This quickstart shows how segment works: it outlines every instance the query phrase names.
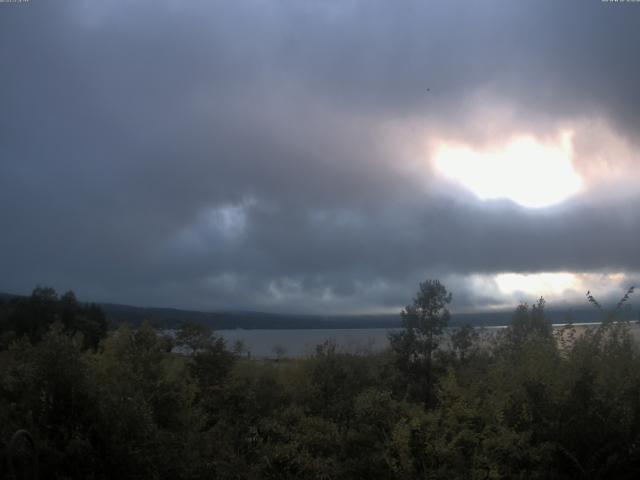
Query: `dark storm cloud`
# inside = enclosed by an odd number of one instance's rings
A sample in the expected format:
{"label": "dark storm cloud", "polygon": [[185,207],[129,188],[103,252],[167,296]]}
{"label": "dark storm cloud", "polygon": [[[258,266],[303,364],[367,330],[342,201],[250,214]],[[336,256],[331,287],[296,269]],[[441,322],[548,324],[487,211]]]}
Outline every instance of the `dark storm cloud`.
{"label": "dark storm cloud", "polygon": [[[442,195],[429,174],[415,175],[403,165],[411,161],[385,126],[410,129],[415,119],[423,119],[428,128],[471,143],[491,140],[474,112],[492,98],[510,106],[513,124],[496,134],[508,136],[512,130],[551,134],[565,120],[597,116],[633,145],[640,125],[640,69],[637,58],[639,8],[590,2],[378,2],[374,1],[134,2],[33,1],[25,5],[0,5],[0,199],[2,290],[26,291],[38,282],[75,290],[82,295],[100,300],[213,308],[255,308],[301,311],[348,311],[384,309],[405,303],[423,277],[501,272],[639,270],[637,204],[582,197],[550,210],[526,211],[507,202],[473,203],[464,192]],[[490,302],[459,281],[460,304]]]}

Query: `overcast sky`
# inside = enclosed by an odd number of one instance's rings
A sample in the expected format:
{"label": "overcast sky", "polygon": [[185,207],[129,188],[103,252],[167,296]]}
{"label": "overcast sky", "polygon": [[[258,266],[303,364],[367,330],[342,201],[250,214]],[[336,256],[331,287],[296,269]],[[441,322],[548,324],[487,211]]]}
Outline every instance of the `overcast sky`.
{"label": "overcast sky", "polygon": [[[598,0],[522,1],[255,0],[227,1],[32,0],[21,4],[0,3],[0,292],[28,293],[37,283],[75,292],[84,300],[203,309],[234,309],[331,314],[394,311],[410,301],[420,280],[439,277],[454,294],[454,310],[495,308],[546,295],[551,303],[582,301],[587,288],[602,298],[619,298],[640,276],[640,2],[609,3]],[[528,164],[508,152],[518,140],[526,139]],[[446,169],[462,157],[470,160],[455,175]],[[524,198],[542,198],[543,205],[528,205]],[[482,176],[485,190],[471,184]]]}

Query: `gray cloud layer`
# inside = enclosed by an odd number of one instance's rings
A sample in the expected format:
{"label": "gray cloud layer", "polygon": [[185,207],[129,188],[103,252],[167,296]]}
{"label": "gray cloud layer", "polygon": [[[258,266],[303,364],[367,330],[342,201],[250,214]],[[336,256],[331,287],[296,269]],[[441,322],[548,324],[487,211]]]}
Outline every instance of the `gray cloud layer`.
{"label": "gray cloud layer", "polygon": [[[476,203],[465,192],[442,186],[431,174],[425,157],[423,176],[412,170],[422,137],[441,135],[477,145],[520,132],[552,136],[565,124],[593,119],[602,123],[633,151],[640,141],[640,65],[638,59],[640,5],[591,2],[387,2],[383,1],[113,2],[32,0],[28,5],[0,5],[0,225],[0,290],[27,291],[36,283],[48,283],[99,300],[205,308],[241,308],[326,312],[385,309],[405,303],[424,276],[517,271],[640,271],[638,199],[633,190],[618,198],[585,194],[555,208],[531,211],[504,201]],[[576,166],[594,172],[594,146],[578,134]],[[493,125],[485,121],[493,105],[507,106],[508,118]],[[487,302],[461,282],[459,304]],[[631,175],[637,167],[633,156],[606,160]]]}

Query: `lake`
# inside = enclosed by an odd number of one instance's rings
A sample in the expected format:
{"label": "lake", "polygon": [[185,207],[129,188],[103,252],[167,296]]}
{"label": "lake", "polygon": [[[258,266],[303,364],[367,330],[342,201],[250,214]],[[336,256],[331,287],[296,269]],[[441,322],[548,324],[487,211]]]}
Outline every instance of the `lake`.
{"label": "lake", "polygon": [[387,336],[389,329],[253,329],[249,330],[239,329],[232,330],[219,330],[215,333],[224,338],[227,343],[228,348],[232,348],[237,341],[242,341],[245,347],[253,357],[262,357],[271,358],[276,357],[276,348],[282,348],[284,357],[301,357],[314,352],[316,346],[327,341],[333,341],[339,350],[354,353],[369,351],[380,351],[388,346]]}
{"label": "lake", "polygon": [[[252,357],[265,358],[276,358],[276,349],[281,348],[280,352],[283,357],[303,357],[314,352],[316,346],[328,340],[335,343],[339,351],[353,353],[376,352],[384,350],[389,344],[387,335],[391,331],[396,331],[401,329],[370,328],[366,329],[247,329],[219,330],[215,333],[224,338],[228,348],[232,349],[236,341],[242,341]],[[588,323],[574,323],[579,332],[588,327],[598,325],[597,323],[586,322]],[[636,340],[640,340],[640,329],[637,324],[631,324],[632,332]],[[500,326],[480,328],[486,333],[494,332],[506,327]],[[564,324],[553,324],[554,328],[560,327]],[[444,339],[445,345],[448,340]]]}
{"label": "lake", "polygon": [[[401,330],[400,329],[370,328],[368,329],[251,329],[217,330],[216,334],[224,338],[228,348],[232,349],[236,341],[242,341],[245,347],[253,357],[266,358],[275,358],[277,349],[281,349],[281,355],[285,357],[302,357],[313,353],[317,345],[329,341],[334,342],[340,352],[356,353],[375,352],[381,351],[389,346],[388,332]],[[483,330],[490,331],[500,329],[504,327],[487,327]]]}

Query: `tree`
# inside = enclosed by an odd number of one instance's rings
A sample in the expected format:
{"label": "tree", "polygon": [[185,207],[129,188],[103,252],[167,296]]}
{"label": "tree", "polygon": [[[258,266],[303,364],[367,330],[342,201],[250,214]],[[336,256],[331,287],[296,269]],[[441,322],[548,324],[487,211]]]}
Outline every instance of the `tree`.
{"label": "tree", "polygon": [[210,345],[212,341],[213,332],[211,328],[205,325],[189,321],[184,321],[176,335],[176,342],[177,346],[181,347],[188,353],[192,355]]}
{"label": "tree", "polygon": [[203,391],[215,387],[219,387],[225,380],[231,371],[236,360],[235,354],[227,349],[225,341],[222,337],[211,337],[210,342],[194,353],[190,359],[189,367],[196,381]]}
{"label": "tree", "polygon": [[13,339],[25,336],[33,343],[40,342],[51,326],[56,322],[61,322],[64,332],[72,336],[79,333],[83,336],[82,348],[95,350],[106,336],[108,329],[108,322],[100,307],[94,304],[83,304],[77,301],[74,293],[70,291],[59,297],[53,288],[46,287],[36,287],[30,297],[20,297],[12,300],[4,309],[4,313],[0,313],[0,348],[9,343]]}
{"label": "tree", "polygon": [[95,350],[102,339],[106,338],[108,329],[108,324],[105,316],[100,307],[94,304],[84,305],[78,302],[75,295],[72,291],[68,291],[58,300],[60,318],[67,333],[74,335],[79,332],[83,335],[83,345],[85,349],[89,348]]}
{"label": "tree", "polygon": [[446,307],[452,301],[452,296],[438,280],[427,280],[419,284],[419,289],[411,304],[406,306],[401,313],[403,331],[391,333],[389,338],[392,350],[396,357],[397,365],[413,384],[419,386],[421,391],[419,392],[426,406],[433,404],[433,387],[434,383],[433,368],[433,361],[434,353],[438,349],[443,329],[448,325],[450,314]]}
{"label": "tree", "polygon": [[272,348],[273,352],[276,356],[276,361],[278,362],[283,359],[286,353],[286,348],[282,345],[276,345]]}
{"label": "tree", "polygon": [[58,310],[59,301],[57,293],[51,288],[38,286],[33,291],[31,296],[16,298],[12,303],[12,307],[9,314],[6,327],[15,333],[16,337],[26,336],[33,343],[39,342],[46,333],[49,327],[59,319]]}
{"label": "tree", "polygon": [[545,308],[546,302],[541,296],[536,303],[530,307],[525,303],[520,304],[516,309],[511,323],[506,331],[506,336],[507,346],[512,350],[519,350],[528,341],[534,339],[552,341],[553,337],[553,332],[552,325],[546,320],[545,313]]}
{"label": "tree", "polygon": [[461,361],[464,361],[468,353],[470,353],[471,349],[478,340],[479,334],[473,326],[469,324],[465,324],[454,332],[451,336],[451,343],[453,351],[458,355]]}

